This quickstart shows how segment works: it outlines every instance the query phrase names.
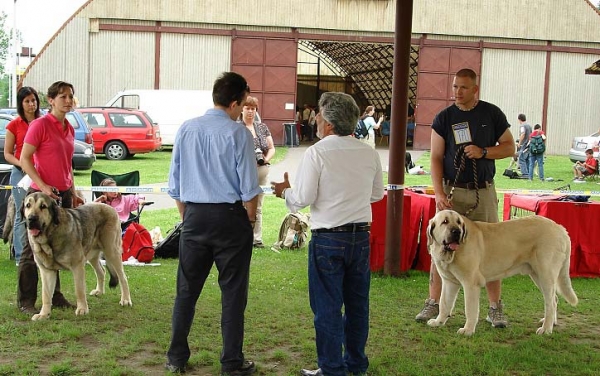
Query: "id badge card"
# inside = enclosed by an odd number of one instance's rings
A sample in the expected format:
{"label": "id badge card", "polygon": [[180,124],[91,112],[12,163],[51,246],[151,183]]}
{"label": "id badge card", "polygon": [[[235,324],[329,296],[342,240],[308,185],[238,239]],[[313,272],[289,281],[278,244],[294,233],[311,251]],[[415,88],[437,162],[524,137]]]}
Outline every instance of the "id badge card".
{"label": "id badge card", "polygon": [[472,142],[471,134],[468,122],[463,122],[451,125],[456,145],[468,144]]}

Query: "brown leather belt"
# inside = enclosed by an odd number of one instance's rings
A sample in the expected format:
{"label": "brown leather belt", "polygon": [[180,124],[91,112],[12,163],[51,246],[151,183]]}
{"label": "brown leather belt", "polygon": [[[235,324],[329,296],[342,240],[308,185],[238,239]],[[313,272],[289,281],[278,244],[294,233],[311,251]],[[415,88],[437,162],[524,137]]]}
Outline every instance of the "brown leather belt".
{"label": "brown leather belt", "polygon": [[[459,182],[455,183],[447,179],[443,179],[443,184],[447,186],[465,189],[472,190],[476,189],[475,184],[474,182],[465,183]],[[490,188],[494,183],[493,179],[490,181],[485,181],[481,183],[478,184],[480,189],[486,188]]]}
{"label": "brown leather belt", "polygon": [[321,233],[338,232],[366,232],[370,230],[370,226],[366,221],[361,223],[355,223],[347,224],[331,228],[325,228],[315,229],[311,232]]}

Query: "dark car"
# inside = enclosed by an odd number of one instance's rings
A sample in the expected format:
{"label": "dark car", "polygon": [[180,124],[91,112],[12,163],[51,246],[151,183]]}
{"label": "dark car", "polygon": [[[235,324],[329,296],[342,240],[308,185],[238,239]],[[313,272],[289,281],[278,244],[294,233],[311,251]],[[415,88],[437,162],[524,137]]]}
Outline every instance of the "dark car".
{"label": "dark car", "polygon": [[5,114],[7,114],[15,117],[18,116],[18,113],[16,108],[1,108],[0,111],[0,113]]}
{"label": "dark car", "polygon": [[2,113],[0,113],[0,135],[4,136],[6,133],[6,127],[10,121],[11,121],[15,118],[13,116],[8,114]]}
{"label": "dark car", "polygon": [[92,129],[94,149],[96,153],[104,153],[107,159],[114,160],[121,160],[139,153],[148,153],[161,149],[161,139],[159,126],[155,124],[145,111],[124,108],[98,107],[90,107],[88,108],[79,108],[78,111],[85,117],[86,121]]}
{"label": "dark car", "polygon": [[[78,170],[87,170],[91,168],[96,159],[96,157],[93,151],[93,146],[84,142],[80,141],[76,139],[74,143],[74,154],[72,160],[73,169]],[[3,153],[5,141],[5,136],[0,134],[0,150],[2,151],[0,154],[0,164],[8,164],[4,157],[4,153]]]}

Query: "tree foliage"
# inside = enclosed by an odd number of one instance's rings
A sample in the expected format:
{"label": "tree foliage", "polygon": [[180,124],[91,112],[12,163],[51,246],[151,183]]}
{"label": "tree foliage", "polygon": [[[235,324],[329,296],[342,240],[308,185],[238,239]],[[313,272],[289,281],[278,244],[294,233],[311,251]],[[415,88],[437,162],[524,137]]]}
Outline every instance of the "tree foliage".
{"label": "tree foliage", "polygon": [[3,11],[0,15],[0,78],[6,73],[5,68],[6,61],[10,45],[10,34],[5,31],[5,27],[7,18],[7,14]]}

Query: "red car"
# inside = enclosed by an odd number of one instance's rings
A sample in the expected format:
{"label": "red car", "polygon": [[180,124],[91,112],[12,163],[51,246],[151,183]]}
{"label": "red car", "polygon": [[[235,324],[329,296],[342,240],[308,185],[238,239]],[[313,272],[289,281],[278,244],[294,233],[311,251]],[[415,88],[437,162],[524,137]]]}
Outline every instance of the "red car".
{"label": "red car", "polygon": [[92,134],[95,153],[105,154],[106,158],[112,160],[122,160],[135,154],[152,152],[161,148],[161,140],[159,126],[153,122],[146,112],[139,110],[120,108],[99,107],[77,108],[92,130]]}

